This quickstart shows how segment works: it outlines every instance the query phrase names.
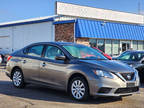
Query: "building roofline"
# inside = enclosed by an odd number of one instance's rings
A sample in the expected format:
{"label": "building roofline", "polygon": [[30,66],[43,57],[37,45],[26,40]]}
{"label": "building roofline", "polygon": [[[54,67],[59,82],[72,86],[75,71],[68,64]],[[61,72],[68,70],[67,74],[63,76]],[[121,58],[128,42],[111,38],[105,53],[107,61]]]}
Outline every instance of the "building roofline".
{"label": "building roofline", "polygon": [[59,15],[55,15],[51,16],[41,17],[28,19],[15,21],[8,22],[0,23],[0,28],[3,27],[7,27],[20,25],[31,24],[39,23],[43,22],[54,21],[54,18],[58,17],[62,17]]}
{"label": "building roofline", "polygon": [[66,20],[62,21],[56,21],[53,23],[54,25],[57,24],[62,24],[71,23],[75,23],[77,21],[75,20]]}

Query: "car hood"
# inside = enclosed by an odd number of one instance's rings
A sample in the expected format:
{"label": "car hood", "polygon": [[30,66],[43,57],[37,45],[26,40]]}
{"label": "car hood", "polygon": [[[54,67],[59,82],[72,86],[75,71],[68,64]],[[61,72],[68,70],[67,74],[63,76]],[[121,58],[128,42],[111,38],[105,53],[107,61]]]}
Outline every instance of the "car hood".
{"label": "car hood", "polygon": [[[140,63],[140,61],[127,61],[121,60],[121,62],[122,62],[129,65],[130,66],[134,68],[138,68],[144,66],[144,64]],[[119,61],[119,60],[118,59],[118,61]]]}
{"label": "car hood", "polygon": [[83,63],[97,69],[100,69],[113,72],[133,72],[134,71],[133,68],[130,67],[130,66],[119,61],[111,60],[79,60],[80,63]]}

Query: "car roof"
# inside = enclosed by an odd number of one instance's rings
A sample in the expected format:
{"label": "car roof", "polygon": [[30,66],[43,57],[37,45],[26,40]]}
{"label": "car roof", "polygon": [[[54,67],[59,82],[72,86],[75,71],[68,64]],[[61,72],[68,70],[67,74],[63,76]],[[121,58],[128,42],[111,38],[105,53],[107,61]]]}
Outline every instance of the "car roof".
{"label": "car roof", "polygon": [[36,44],[45,44],[58,45],[78,45],[78,44],[71,42],[37,42],[39,43],[34,43],[31,45]]}
{"label": "car roof", "polygon": [[[132,50],[127,50],[129,51],[124,51],[127,52],[138,53],[144,53],[144,51]],[[123,51],[123,53],[124,53],[124,52]]]}

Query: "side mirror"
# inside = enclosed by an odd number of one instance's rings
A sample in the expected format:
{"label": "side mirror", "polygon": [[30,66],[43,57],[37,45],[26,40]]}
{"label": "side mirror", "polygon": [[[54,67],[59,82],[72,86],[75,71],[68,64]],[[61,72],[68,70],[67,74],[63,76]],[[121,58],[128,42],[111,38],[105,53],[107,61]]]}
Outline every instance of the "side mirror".
{"label": "side mirror", "polygon": [[144,64],[144,60],[142,60],[141,63]]}
{"label": "side mirror", "polygon": [[55,60],[65,60],[66,58],[66,57],[62,55],[59,55],[55,57]]}

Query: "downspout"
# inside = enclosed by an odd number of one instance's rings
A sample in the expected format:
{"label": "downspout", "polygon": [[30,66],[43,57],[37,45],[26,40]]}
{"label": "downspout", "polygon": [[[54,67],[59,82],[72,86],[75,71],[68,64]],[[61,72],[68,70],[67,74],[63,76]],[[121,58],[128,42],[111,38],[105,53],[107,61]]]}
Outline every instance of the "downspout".
{"label": "downspout", "polygon": [[75,18],[74,27],[74,43],[76,43],[76,20]]}

